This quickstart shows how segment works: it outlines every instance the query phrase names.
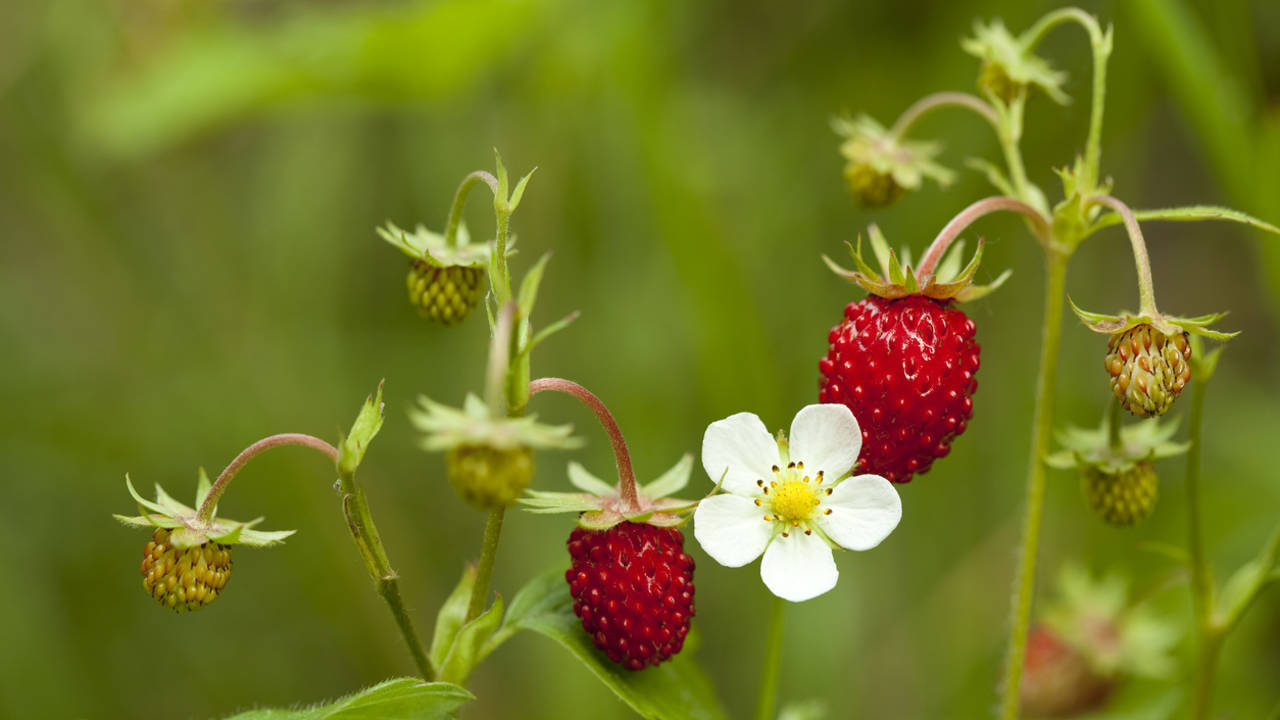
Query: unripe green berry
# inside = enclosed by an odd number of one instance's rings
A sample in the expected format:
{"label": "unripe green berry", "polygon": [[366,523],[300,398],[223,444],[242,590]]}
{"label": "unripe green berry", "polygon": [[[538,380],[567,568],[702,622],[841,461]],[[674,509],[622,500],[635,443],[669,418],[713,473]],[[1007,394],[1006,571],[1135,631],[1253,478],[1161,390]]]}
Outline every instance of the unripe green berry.
{"label": "unripe green berry", "polygon": [[461,445],[450,450],[447,455],[448,479],[463,500],[478,508],[488,510],[511,505],[530,484],[534,469],[531,450],[527,447],[507,449],[476,445]]}
{"label": "unripe green berry", "polygon": [[1131,468],[1115,473],[1108,473],[1095,466],[1087,467],[1082,476],[1084,493],[1091,508],[1106,522],[1115,526],[1130,526],[1150,516],[1158,497],[1158,479],[1151,462],[1141,461]]}
{"label": "unripe green berry", "polygon": [[409,300],[423,317],[447,326],[459,323],[467,317],[483,298],[486,290],[485,285],[484,269],[479,267],[455,266],[436,267],[420,259],[411,260],[411,266],[407,278]]}
{"label": "unripe green berry", "polygon": [[850,162],[845,166],[844,175],[850,192],[859,205],[871,208],[882,207],[892,204],[906,192],[895,180],[891,173],[881,172],[870,165],[865,163]]}
{"label": "unripe green berry", "polygon": [[1191,378],[1190,361],[1192,350],[1185,331],[1168,335],[1147,324],[1141,324],[1110,337],[1104,365],[1111,378],[1110,388],[1127,411],[1141,417],[1159,416],[1166,412]]}
{"label": "unripe green berry", "polygon": [[141,567],[144,588],[158,604],[180,612],[200,609],[215,600],[224,588],[232,567],[231,546],[210,541],[196,547],[176,548],[169,542],[170,529],[157,529],[144,549],[144,557]]}

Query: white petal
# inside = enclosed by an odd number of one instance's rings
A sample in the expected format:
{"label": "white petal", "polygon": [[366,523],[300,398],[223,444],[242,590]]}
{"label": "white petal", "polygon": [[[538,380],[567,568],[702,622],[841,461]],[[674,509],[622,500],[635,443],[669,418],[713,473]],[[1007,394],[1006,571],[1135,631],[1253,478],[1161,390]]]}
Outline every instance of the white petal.
{"label": "white petal", "polygon": [[859,425],[849,408],[841,404],[808,405],[799,411],[793,420],[789,437],[790,453],[791,460],[803,462],[807,471],[814,472],[822,470],[828,479],[835,480],[850,470],[854,465],[860,452],[862,439]]}
{"label": "white petal", "polygon": [[800,531],[790,532],[789,537],[777,536],[765,552],[761,567],[761,576],[768,589],[780,598],[794,602],[804,601],[820,595],[830,590],[836,585],[838,574],[831,549],[817,534],[807,535]]}
{"label": "white petal", "polygon": [[721,475],[725,475],[723,489],[736,495],[752,495],[757,492],[757,480],[772,478],[772,467],[779,463],[778,445],[757,415],[742,412],[712,423],[705,432],[702,449],[702,459],[705,470],[713,483],[720,481]]}
{"label": "white petal", "polygon": [[[901,500],[897,492],[890,482],[880,476],[867,474],[849,478],[837,486],[830,496],[821,498],[823,514],[816,515],[817,522],[830,539],[845,548],[852,550],[866,550],[875,547],[897,527],[902,514]],[[829,509],[832,513],[824,514]]]}
{"label": "white petal", "polygon": [[764,521],[764,512],[754,504],[753,500],[729,494],[722,494],[701,500],[694,513],[694,536],[705,551],[720,564],[730,567],[740,567],[753,561],[763,552],[772,534],[773,523]]}

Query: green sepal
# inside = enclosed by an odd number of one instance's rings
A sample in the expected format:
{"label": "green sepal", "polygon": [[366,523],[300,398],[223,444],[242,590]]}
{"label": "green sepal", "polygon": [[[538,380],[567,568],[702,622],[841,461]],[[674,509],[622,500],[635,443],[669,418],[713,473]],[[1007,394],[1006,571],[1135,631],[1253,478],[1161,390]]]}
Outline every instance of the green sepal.
{"label": "green sepal", "polygon": [[409,409],[410,422],[426,434],[419,443],[427,451],[441,451],[464,445],[485,446],[501,449],[525,447],[536,449],[572,449],[581,446],[581,440],[572,436],[572,425],[553,426],[537,423],[535,415],[527,415],[519,418],[491,417],[488,406],[475,395],[469,394],[461,410],[435,402],[424,396],[419,396],[419,407]]}
{"label": "green sepal", "polygon": [[226,720],[383,720],[394,718],[408,720],[450,720],[456,716],[456,710],[475,697],[466,688],[446,682],[425,682],[418,678],[398,678],[389,680],[334,701],[299,709],[256,709],[234,715]]}
{"label": "green sepal", "polygon": [[503,602],[500,594],[495,596],[494,602],[477,617],[461,626],[438,672],[438,680],[463,684],[474,669],[487,655],[486,648],[489,640],[500,625],[503,614]]}
{"label": "green sepal", "polygon": [[182,522],[161,514],[145,514],[141,516],[127,516],[116,514],[112,514],[114,518],[126,526],[134,528],[161,528],[170,529],[184,526]]}
{"label": "green sepal", "polygon": [[[126,474],[126,488],[143,514],[135,517],[112,515],[123,524],[135,528],[170,528],[170,542],[177,548],[196,547],[210,541],[231,545],[243,545],[264,547],[278,544],[297,531],[258,531],[250,528],[264,520],[260,517],[248,523],[217,517],[215,507],[208,520],[201,520],[197,511],[173,499],[157,483],[156,488],[157,500],[153,502],[142,497],[133,486],[130,477]],[[202,468],[199,473],[197,496],[201,501],[208,496],[211,486]]]}
{"label": "green sepal", "polygon": [[604,496],[614,492],[614,487],[591,473],[583,466],[575,461],[571,461],[568,465],[567,472],[570,484],[584,492],[599,496]]}
{"label": "green sepal", "polygon": [[[377,234],[384,240],[412,259],[420,260],[434,267],[480,267],[486,265],[492,252],[492,243],[471,243],[469,235],[464,223],[459,224],[456,236],[456,246],[450,248],[443,234],[430,231],[420,224],[410,234],[393,223],[387,222],[385,226],[376,229]],[[514,251],[509,248],[509,255]]]}
{"label": "green sepal", "polygon": [[518,206],[526,188],[528,182],[536,170],[536,167],[518,181],[515,191],[508,194],[509,184],[509,177],[498,150],[494,148],[496,168],[495,173],[498,184],[498,188],[494,195],[494,203],[495,211],[501,215],[510,215]]}
{"label": "green sepal", "polygon": [[[1001,20],[997,18],[986,24],[979,21],[974,22],[974,36],[961,40],[961,47],[967,53],[999,67],[1008,79],[1021,87],[1034,86],[1041,88],[1052,100],[1061,105],[1070,104],[1070,98],[1061,89],[1067,78],[1066,72],[1055,71],[1048,62],[1032,53],[1020,39],[1013,36],[1006,28]],[[989,92],[983,92],[990,98],[1005,106],[1005,100]]]}
{"label": "green sepal", "polygon": [[138,505],[140,510],[150,510],[154,512],[162,514],[166,512],[165,508],[157,503],[144,499],[136,490],[132,484],[130,476],[126,472],[126,485],[129,493]]}
{"label": "green sepal", "polygon": [[599,502],[592,496],[579,493],[565,493],[529,490],[517,501],[524,506],[527,511],[536,514],[546,514],[570,512],[584,512],[598,510]]}
{"label": "green sepal", "polygon": [[[200,467],[198,470],[198,480],[197,489],[194,507],[198,508],[202,506],[209,494],[212,488],[212,484],[210,481],[204,468]],[[213,508],[213,512],[216,516],[217,508],[216,504]]]}
{"label": "green sepal", "polygon": [[574,311],[566,316],[544,327],[531,338],[525,342],[519,353],[519,357],[527,356],[533,348],[555,333],[566,328],[580,317],[580,311]]}
{"label": "green sepal", "polygon": [[1158,313],[1151,315],[1123,312],[1115,315],[1096,313],[1084,310],[1075,304],[1068,294],[1069,305],[1085,326],[1098,333],[1110,335],[1121,333],[1140,325],[1146,324],[1167,335],[1173,335],[1181,331],[1222,341],[1234,338],[1239,332],[1228,333],[1209,329],[1207,326],[1225,317],[1227,313],[1217,313],[1188,318],[1166,315]]}
{"label": "green sepal", "polygon": [[460,581],[441,606],[437,614],[435,629],[428,653],[428,659],[433,669],[438,675],[443,667],[456,637],[464,624],[471,593],[476,579],[477,569],[474,564],[468,564],[464,569]]}
{"label": "green sepal", "polygon": [[1173,417],[1168,419],[1154,418],[1132,423],[1120,429],[1120,448],[1110,448],[1107,419],[1098,428],[1081,428],[1070,426],[1054,434],[1063,449],[1045,457],[1045,463],[1051,467],[1062,469],[1096,467],[1108,474],[1116,474],[1132,468],[1140,462],[1160,459],[1183,454],[1190,448],[1189,443],[1172,442],[1180,418]]}
{"label": "green sepal", "polygon": [[674,466],[658,478],[650,483],[641,487],[640,492],[646,497],[655,499],[665,497],[680,491],[687,486],[693,466],[693,455],[686,453]]}
{"label": "green sepal", "polygon": [[369,445],[381,429],[384,419],[383,387],[386,380],[381,380],[374,395],[369,396],[360,410],[351,428],[351,432],[339,444],[338,473],[345,478],[353,475],[363,459]]}
{"label": "green sepal", "polygon": [[178,501],[172,497],[157,483],[155,486],[157,504],[161,507],[161,511],[170,515],[176,516],[194,512],[194,510]]}
{"label": "green sepal", "polygon": [[971,157],[964,160],[967,166],[983,174],[988,181],[1003,195],[1010,197],[1017,197],[1012,185],[996,165],[982,158]]}
{"label": "green sepal", "polygon": [[[966,265],[960,269],[964,241],[958,241],[949,248],[931,274],[918,280],[908,261],[904,265],[889,245],[880,229],[874,224],[869,227],[869,236],[873,252],[881,268],[879,274],[865,262],[861,255],[861,237],[856,246],[848,244],[857,269],[852,271],[842,268],[824,254],[821,258],[833,272],[861,287],[870,294],[883,298],[892,299],[918,294],[939,301],[967,302],[985,296],[1003,284],[1011,274],[1011,270],[1006,270],[993,282],[987,285],[973,285],[984,250],[984,241],[979,238],[977,251]],[[902,257],[910,258],[909,251],[904,249]]]}

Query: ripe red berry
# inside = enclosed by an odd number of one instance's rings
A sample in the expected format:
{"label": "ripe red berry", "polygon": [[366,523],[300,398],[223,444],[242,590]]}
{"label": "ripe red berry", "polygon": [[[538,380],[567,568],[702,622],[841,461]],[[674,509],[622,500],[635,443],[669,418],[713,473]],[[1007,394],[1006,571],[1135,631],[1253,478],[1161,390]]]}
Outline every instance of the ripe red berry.
{"label": "ripe red berry", "polygon": [[631,670],[638,670],[661,663],[682,649],[694,612],[693,558],[683,551],[683,537],[679,530],[626,521],[605,530],[574,529],[568,541],[572,564],[566,576],[574,602],[573,608],[595,645],[613,661]]}
{"label": "ripe red berry", "polygon": [[845,307],[845,320],[830,330],[828,354],[818,363],[821,374],[819,401],[825,403],[843,403],[851,409],[862,430],[862,448],[855,472],[875,473],[897,483],[909,482],[914,474],[926,472],[935,460],[946,455],[954,438],[963,433],[972,414],[972,396],[978,386],[975,375],[981,361],[973,322],[950,301],[939,301],[917,294],[891,299],[870,295]]}

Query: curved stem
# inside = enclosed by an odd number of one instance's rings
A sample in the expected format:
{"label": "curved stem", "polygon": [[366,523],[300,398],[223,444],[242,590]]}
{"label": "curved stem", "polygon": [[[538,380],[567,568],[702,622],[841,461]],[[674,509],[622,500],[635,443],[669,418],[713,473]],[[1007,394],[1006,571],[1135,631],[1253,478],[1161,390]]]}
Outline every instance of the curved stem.
{"label": "curved stem", "polygon": [[470,191],[477,182],[484,182],[496,194],[498,190],[498,180],[491,174],[484,171],[476,171],[467,175],[460,184],[457,190],[447,219],[445,231],[445,240],[448,247],[452,248],[457,246],[457,231],[460,224],[463,210]]}
{"label": "curved stem", "polygon": [[212,517],[213,511],[222,495],[231,481],[246,464],[258,455],[272,448],[291,445],[310,447],[326,454],[336,465],[338,460],[338,452],[336,448],[325,441],[309,435],[293,433],[275,435],[259,440],[242,451],[221,473],[211,487],[205,500],[198,511],[197,518],[203,522],[208,522]]}
{"label": "curved stem", "polygon": [[957,92],[941,92],[926,96],[917,101],[901,114],[889,132],[889,137],[896,141],[901,139],[914,124],[931,111],[945,107],[960,107],[971,110],[986,119],[998,135],[1001,131],[1000,120],[995,110],[988,104],[974,95]]}
{"label": "curved stem", "polygon": [[558,391],[577,398],[591,409],[610,438],[614,453],[619,477],[619,493],[625,507],[635,511],[639,510],[635,478],[631,460],[625,440],[616,421],[608,409],[600,399],[584,387],[569,380],[558,378],[538,378],[529,384],[530,395],[535,395],[544,391]]}
{"label": "curved stem", "polygon": [[1131,210],[1125,203],[1111,196],[1102,195],[1089,197],[1085,203],[1086,207],[1092,204],[1099,204],[1107,206],[1122,217],[1131,242],[1138,279],[1140,298],[1139,314],[1154,318],[1158,313],[1155,302],[1153,284],[1148,253],[1141,230]]}
{"label": "curved stem", "polygon": [[490,586],[505,513],[505,507],[499,507],[489,511],[484,534],[481,556],[477,569],[476,579],[469,601],[466,617],[467,623],[479,616],[485,606]]}
{"label": "curved stem", "polygon": [[755,717],[759,720],[774,720],[783,640],[783,623],[785,611],[785,601],[781,598],[774,596],[772,603],[771,619],[768,632],[765,656]]}
{"label": "curved stem", "polygon": [[513,302],[507,302],[499,309],[490,344],[486,378],[486,401],[494,418],[508,415],[508,407],[505,395],[505,381],[510,368],[512,352],[512,336],[517,308]]}
{"label": "curved stem", "polygon": [[1076,22],[1084,28],[1089,36],[1093,59],[1091,114],[1085,153],[1085,188],[1090,190],[1096,186],[1100,167],[1100,140],[1105,98],[1106,67],[1111,49],[1108,35],[1104,34],[1096,18],[1079,8],[1067,7],[1048,13],[1024,33],[1020,39],[1023,48],[1029,51],[1052,29],[1067,22]]}
{"label": "curved stem", "polygon": [[1020,213],[1027,217],[1031,222],[1038,238],[1044,243],[1052,231],[1049,221],[1032,206],[1017,199],[1001,196],[996,196],[977,201],[963,210],[944,226],[922,258],[916,274],[917,280],[921,282],[933,271],[950,244],[972,223],[983,216],[998,211],[1008,211]]}
{"label": "curved stem", "polygon": [[1043,336],[1040,359],[1027,481],[1027,495],[1020,558],[1013,591],[1012,613],[1003,678],[1001,713],[1002,720],[1016,720],[1019,713],[1021,678],[1025,659],[1027,638],[1035,580],[1039,535],[1044,502],[1046,473],[1043,459],[1049,450],[1056,370],[1062,331],[1063,302],[1068,256],[1050,249],[1047,259]]}

